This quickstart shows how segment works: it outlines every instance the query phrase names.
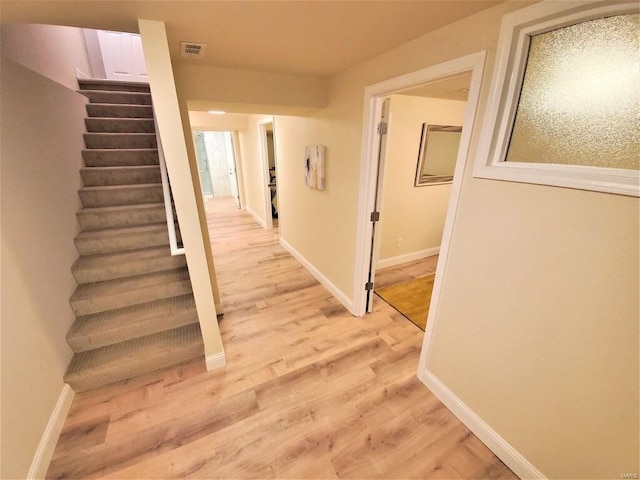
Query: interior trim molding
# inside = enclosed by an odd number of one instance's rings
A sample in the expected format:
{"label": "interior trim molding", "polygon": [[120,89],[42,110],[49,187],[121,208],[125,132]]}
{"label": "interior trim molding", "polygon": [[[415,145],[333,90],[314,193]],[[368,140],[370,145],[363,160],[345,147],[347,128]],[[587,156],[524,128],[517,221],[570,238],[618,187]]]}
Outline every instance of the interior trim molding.
{"label": "interior trim molding", "polygon": [[471,72],[472,76],[463,125],[464,125],[450,195],[449,205],[445,220],[439,260],[427,325],[428,330],[425,338],[429,336],[429,326],[433,324],[440,290],[450,242],[457,216],[457,211],[464,173],[468,160],[468,152],[475,120],[486,55],[486,50],[474,53],[365,87],[362,138],[362,153],[360,167],[360,176],[356,239],[356,249],[354,270],[353,313],[358,316],[366,314],[367,308],[367,296],[363,287],[368,280],[370,258],[379,254],[371,244],[372,232],[372,224],[370,217],[377,194],[378,136],[376,125],[380,118],[383,97],[399,91],[433,81],[464,73]]}
{"label": "interior trim molding", "polygon": [[353,308],[353,304],[350,298],[346,295],[299,252],[285,240],[281,236],[280,240],[280,244],[298,261],[334,296],[344,305],[351,314],[355,315]]}
{"label": "interior trim molding", "polygon": [[[271,190],[269,186],[270,180],[267,135],[267,128],[268,124],[272,124],[274,139],[274,150],[275,160],[277,164],[277,153],[275,150],[275,121],[274,117],[260,119],[257,123],[259,135],[258,141],[260,156],[260,160],[264,202],[264,216],[265,214],[264,228],[269,230],[273,228]],[[277,186],[276,188],[276,196],[277,194]],[[277,178],[277,169],[276,176]]]}
{"label": "interior trim molding", "polygon": [[245,206],[245,210],[250,214],[251,214],[254,219],[264,228],[266,229],[268,228],[266,222],[253,211],[249,206]]}
{"label": "interior trim molding", "polygon": [[521,478],[546,480],[545,476],[538,470],[510,444],[486,423],[431,372],[421,369],[418,373],[418,377],[422,383],[426,385],[447,408],[461,421],[493,452],[517,475]]}
{"label": "interior trim molding", "polygon": [[379,260],[378,260],[376,264],[376,268],[384,268],[393,266],[408,262],[409,262],[432,256],[438,255],[440,250],[440,246],[400,255]]}
{"label": "interior trim molding", "polygon": [[75,394],[73,390],[69,385],[65,383],[59,396],[46,427],[44,431],[27,475],[27,479],[44,479],[56,446],[66,419],[70,410]]}
{"label": "interior trim molding", "polygon": [[502,20],[495,64],[486,111],[482,124],[482,130],[474,163],[473,176],[479,178],[562,187],[640,197],[640,174],[637,170],[599,166],[507,161],[506,157],[513,129],[525,72],[527,65],[529,48],[532,37],[559,28],[613,15],[638,13],[638,3],[625,1],[607,3],[596,0],[587,0],[580,2],[566,2],[544,1],[506,14]]}
{"label": "interior trim molding", "polygon": [[75,67],[76,77],[78,79],[90,79],[92,78],[77,67]]}
{"label": "interior trim molding", "polygon": [[226,366],[226,355],[224,351],[211,355],[205,356],[205,359],[207,371],[211,371],[216,369],[221,368]]}

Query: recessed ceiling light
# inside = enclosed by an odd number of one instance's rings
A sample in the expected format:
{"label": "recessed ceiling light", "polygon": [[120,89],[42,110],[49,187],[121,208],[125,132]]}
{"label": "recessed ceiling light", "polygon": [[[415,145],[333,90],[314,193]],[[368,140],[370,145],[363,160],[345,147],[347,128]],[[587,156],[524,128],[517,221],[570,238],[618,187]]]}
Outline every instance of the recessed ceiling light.
{"label": "recessed ceiling light", "polygon": [[221,110],[209,110],[208,112],[209,114],[218,115],[222,115],[226,114],[226,112]]}

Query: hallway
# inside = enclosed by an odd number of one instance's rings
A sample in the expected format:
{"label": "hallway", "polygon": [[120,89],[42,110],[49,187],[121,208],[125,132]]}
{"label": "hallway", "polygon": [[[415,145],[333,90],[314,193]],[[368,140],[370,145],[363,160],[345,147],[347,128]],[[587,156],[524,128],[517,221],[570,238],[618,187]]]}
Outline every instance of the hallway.
{"label": "hallway", "polygon": [[247,212],[236,209],[230,199],[209,202],[207,215],[225,315],[219,319],[227,357],[227,368],[207,373],[202,360],[76,396],[48,473],[48,477],[175,478],[516,478],[513,473],[452,415],[415,377],[423,333],[380,299],[376,299],[374,313],[355,319],[294,259],[280,246],[275,232],[262,229]]}

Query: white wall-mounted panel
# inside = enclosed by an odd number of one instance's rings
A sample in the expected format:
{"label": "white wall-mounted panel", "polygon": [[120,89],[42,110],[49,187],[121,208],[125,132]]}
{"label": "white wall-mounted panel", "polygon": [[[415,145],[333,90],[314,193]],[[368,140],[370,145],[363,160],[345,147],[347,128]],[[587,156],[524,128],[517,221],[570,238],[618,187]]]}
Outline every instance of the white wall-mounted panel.
{"label": "white wall-mounted panel", "polygon": [[139,82],[148,82],[148,77],[141,40],[139,35],[124,32],[102,31],[98,31],[98,38],[103,61],[106,78],[110,80],[130,81]]}

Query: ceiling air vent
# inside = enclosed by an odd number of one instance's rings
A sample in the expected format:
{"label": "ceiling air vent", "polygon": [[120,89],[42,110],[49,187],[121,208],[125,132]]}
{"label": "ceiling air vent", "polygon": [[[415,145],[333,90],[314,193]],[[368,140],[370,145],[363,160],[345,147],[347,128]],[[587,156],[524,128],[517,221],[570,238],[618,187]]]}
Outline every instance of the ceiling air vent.
{"label": "ceiling air vent", "polygon": [[200,59],[204,57],[204,52],[206,48],[206,44],[201,44],[190,42],[181,42],[180,52],[180,56],[182,57],[196,59]]}

